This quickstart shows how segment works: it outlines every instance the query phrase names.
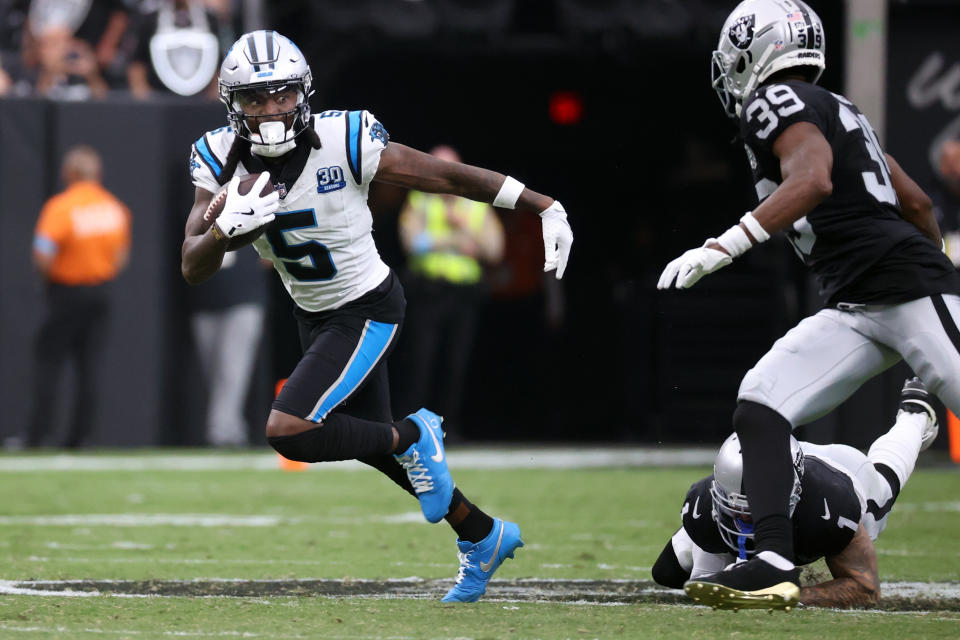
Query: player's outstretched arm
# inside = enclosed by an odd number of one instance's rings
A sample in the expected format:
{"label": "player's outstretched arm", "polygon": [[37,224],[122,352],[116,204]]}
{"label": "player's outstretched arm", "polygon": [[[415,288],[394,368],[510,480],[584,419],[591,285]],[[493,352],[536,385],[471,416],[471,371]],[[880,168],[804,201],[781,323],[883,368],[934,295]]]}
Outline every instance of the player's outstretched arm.
{"label": "player's outstretched arm", "polygon": [[564,208],[554,199],[531,190],[512,178],[496,172],[461,163],[442,160],[404,145],[390,141],[382,152],[374,180],[420,191],[455,195],[509,209],[524,209],[538,213],[542,220],[545,255],[545,271],[556,270],[556,278],[561,278],[565,269],[573,239]]}
{"label": "player's outstretched arm", "polygon": [[779,160],[783,181],[777,189],[754,210],[744,215],[739,224],[732,227],[717,238],[709,238],[702,247],[691,249],[668,264],[662,273],[657,285],[659,289],[677,288],[682,289],[692,286],[704,276],[725,267],[756,244],[766,241],[774,233],[785,229],[804,216],[832,193],[832,180],[833,154],[830,145],[816,126],[808,122],[799,122],[789,126],[779,135],[772,148]]}
{"label": "player's outstretched arm", "polygon": [[849,607],[877,602],[880,598],[880,586],[875,549],[873,544],[862,523],[854,537],[845,549],[837,555],[825,559],[834,578],[833,580],[801,589],[800,600],[805,606],[835,607]]}
{"label": "player's outstretched arm", "polygon": [[915,226],[937,246],[941,246],[942,238],[933,210],[933,203],[929,197],[908,175],[891,155],[885,154],[891,173],[891,180],[897,195],[903,217]]}
{"label": "player's outstretched arm", "polygon": [[203,217],[213,197],[213,193],[198,187],[195,190],[195,200],[186,224],[184,240],[181,253],[181,269],[184,279],[191,285],[200,283],[208,279],[220,268],[226,249],[227,243],[216,238],[210,230],[212,220],[205,221]]}
{"label": "player's outstretched arm", "polygon": [[[391,140],[382,153],[374,180],[424,192],[456,195],[480,202],[493,203],[507,176],[493,171],[461,163],[443,160]],[[547,209],[555,200],[524,187],[516,202],[515,208],[528,210],[538,213]]]}

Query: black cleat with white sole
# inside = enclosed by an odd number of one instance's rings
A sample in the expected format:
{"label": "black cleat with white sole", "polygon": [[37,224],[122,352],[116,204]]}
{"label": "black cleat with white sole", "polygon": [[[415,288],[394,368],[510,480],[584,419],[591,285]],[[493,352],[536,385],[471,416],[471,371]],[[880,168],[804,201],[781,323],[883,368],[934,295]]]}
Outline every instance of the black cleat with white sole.
{"label": "black cleat with white sole", "polygon": [[736,610],[747,609],[790,610],[798,605],[800,592],[799,581],[799,568],[795,567],[784,571],[758,556],[736,564],[722,571],[694,580],[687,581],[684,586],[685,592],[698,603],[718,609]]}
{"label": "black cleat with white sole", "polygon": [[905,381],[900,398],[900,411],[910,413],[921,414],[927,416],[927,421],[923,429],[920,451],[924,451],[932,445],[938,434],[939,426],[936,412],[932,405],[930,394],[923,383],[917,376]]}

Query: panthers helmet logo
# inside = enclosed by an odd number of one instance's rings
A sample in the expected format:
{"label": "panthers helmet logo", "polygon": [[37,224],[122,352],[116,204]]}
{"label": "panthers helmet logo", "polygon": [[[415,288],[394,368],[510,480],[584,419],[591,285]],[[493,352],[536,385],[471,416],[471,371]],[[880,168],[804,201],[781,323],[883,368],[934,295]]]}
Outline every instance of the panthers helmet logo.
{"label": "panthers helmet logo", "polygon": [[746,50],[751,44],[754,37],[755,15],[751,14],[749,15],[740,17],[736,21],[730,28],[728,32],[728,37],[731,43],[737,48],[741,50]]}

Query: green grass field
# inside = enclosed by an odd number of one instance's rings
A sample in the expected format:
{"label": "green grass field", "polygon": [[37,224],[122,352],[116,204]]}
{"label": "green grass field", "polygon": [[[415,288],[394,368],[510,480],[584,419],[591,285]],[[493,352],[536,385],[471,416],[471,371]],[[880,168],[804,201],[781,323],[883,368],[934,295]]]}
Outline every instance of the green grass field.
{"label": "green grass field", "polygon": [[[527,545],[500,569],[484,600],[474,605],[446,605],[438,601],[457,573],[455,537],[447,526],[422,522],[416,503],[375,472],[334,469],[296,473],[265,469],[115,471],[109,463],[96,471],[16,470],[2,465],[12,457],[0,457],[0,489],[4,506],[0,522],[0,638],[488,638],[791,637],[960,637],[960,469],[919,469],[901,495],[877,548],[883,582],[953,583],[951,597],[892,598],[875,611],[717,612],[687,604],[678,593],[651,589],[650,567],[677,524],[683,495],[690,484],[709,471],[705,467],[499,470],[455,469],[455,478],[468,497],[492,514],[519,522]],[[18,456],[19,468],[42,467],[55,458]],[[136,460],[119,454],[115,459],[136,468]]]}

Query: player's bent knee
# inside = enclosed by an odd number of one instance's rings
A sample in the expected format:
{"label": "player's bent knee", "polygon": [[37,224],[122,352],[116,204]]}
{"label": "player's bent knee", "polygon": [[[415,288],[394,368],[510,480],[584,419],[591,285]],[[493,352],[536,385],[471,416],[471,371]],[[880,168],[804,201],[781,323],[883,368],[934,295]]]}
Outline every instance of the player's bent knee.
{"label": "player's bent knee", "polygon": [[275,410],[272,410],[268,418],[266,429],[266,438],[289,436],[298,434],[318,426],[317,424],[298,417]]}
{"label": "player's bent knee", "polygon": [[674,550],[672,540],[666,543],[666,545],[652,568],[652,576],[655,582],[668,588],[679,589],[683,588],[684,584],[690,577],[690,572],[684,569],[681,565]]}
{"label": "player's bent knee", "polygon": [[[308,422],[308,429],[298,432],[289,432],[285,435],[268,434],[267,441],[280,454],[290,460],[312,463],[352,459],[357,457],[357,434],[362,435],[362,430],[350,429],[349,424],[345,424],[332,422],[321,425]],[[366,455],[365,451],[359,455]]]}

